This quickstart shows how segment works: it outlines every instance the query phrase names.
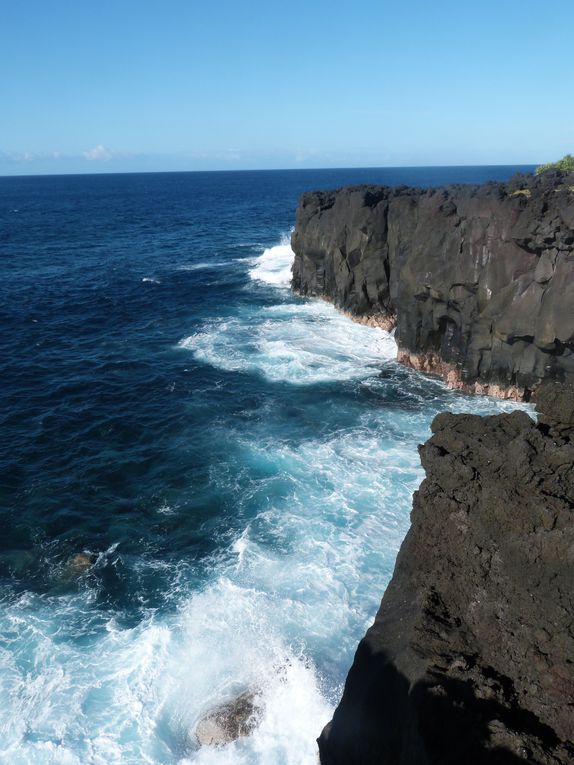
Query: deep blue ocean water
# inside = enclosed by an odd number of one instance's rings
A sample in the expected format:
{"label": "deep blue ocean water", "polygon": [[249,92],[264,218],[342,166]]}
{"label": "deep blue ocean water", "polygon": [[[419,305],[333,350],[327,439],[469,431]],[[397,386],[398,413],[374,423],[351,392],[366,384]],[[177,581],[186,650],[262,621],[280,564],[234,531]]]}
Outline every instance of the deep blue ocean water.
{"label": "deep blue ocean water", "polygon": [[[416,445],[427,438],[432,417],[440,410],[494,412],[511,406],[486,398],[469,398],[395,364],[394,339],[384,331],[355,324],[321,301],[300,299],[289,292],[290,233],[300,192],[363,182],[424,185],[508,178],[517,168],[496,167],[242,172],[0,178],[0,424],[0,764],[251,763],[306,765],[316,762],[315,738],[332,713],[358,641],[374,617],[408,524],[412,492],[422,479]],[[262,720],[254,735],[223,748],[197,747],[193,729],[203,713],[247,688],[259,693]],[[84,569],[79,553],[94,562]]]}

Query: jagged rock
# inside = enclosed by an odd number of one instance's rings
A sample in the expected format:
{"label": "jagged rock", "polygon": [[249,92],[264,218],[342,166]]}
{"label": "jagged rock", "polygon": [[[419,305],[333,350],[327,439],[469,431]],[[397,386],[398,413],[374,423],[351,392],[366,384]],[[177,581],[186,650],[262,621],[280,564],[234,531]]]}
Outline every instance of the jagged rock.
{"label": "jagged rock", "polygon": [[442,375],[452,387],[525,399],[542,380],[574,381],[574,173],[547,172],[539,176],[516,176],[511,182],[431,189],[373,187],[350,187],[331,192],[306,193],[301,198],[291,245],[295,253],[292,286],[298,293],[325,297],[350,314],[390,327],[395,324],[400,360],[416,368]]}
{"label": "jagged rock", "polygon": [[393,576],[374,623],[359,646],[338,708],[319,740],[322,765],[489,765],[494,764],[573,765],[574,751],[574,387],[543,384],[537,391],[538,425],[524,411],[487,417],[439,414],[433,422],[431,439],[419,449],[427,476],[413,498],[412,525],[401,548]]}
{"label": "jagged rock", "polygon": [[258,697],[253,691],[246,691],[230,702],[225,703],[212,710],[198,722],[195,733],[197,741],[201,746],[210,745],[218,746],[227,744],[241,737],[249,735],[258,723],[260,715],[260,708],[258,704]]}

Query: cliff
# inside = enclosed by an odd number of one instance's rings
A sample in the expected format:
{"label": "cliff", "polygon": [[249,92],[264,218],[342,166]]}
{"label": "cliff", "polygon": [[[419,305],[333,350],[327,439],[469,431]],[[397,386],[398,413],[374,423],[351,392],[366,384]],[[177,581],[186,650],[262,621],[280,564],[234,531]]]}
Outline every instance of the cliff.
{"label": "cliff", "polygon": [[572,765],[574,757],[574,388],[543,384],[538,393],[539,425],[523,412],[487,417],[441,414],[433,421],[431,438],[419,451],[427,476],[414,496],[410,529],[401,548],[393,576],[374,623],[358,647],[340,705],[319,740],[322,765],[455,765],[502,764]]}
{"label": "cliff", "polygon": [[291,244],[295,253],[292,286],[299,294],[322,296],[360,320],[395,329],[400,361],[423,371],[439,374],[452,386],[478,392],[527,399],[543,379],[574,381],[574,173],[548,172],[538,176],[517,176],[509,183],[427,189],[372,187],[350,187],[331,192],[315,192],[302,195]]}

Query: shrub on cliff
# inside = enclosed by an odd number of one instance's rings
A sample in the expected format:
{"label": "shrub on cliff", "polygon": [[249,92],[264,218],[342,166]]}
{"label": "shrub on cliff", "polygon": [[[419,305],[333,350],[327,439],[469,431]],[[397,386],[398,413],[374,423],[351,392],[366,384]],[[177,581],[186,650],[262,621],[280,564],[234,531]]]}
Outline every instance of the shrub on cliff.
{"label": "shrub on cliff", "polygon": [[567,154],[561,159],[555,162],[551,163],[544,164],[537,167],[536,172],[537,175],[544,172],[548,170],[553,170],[574,171],[574,158],[571,154]]}

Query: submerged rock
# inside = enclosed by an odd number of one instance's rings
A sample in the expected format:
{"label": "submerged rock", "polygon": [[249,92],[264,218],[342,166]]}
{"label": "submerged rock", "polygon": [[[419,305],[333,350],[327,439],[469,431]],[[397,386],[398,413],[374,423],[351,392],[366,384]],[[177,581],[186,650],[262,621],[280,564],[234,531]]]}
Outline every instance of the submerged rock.
{"label": "submerged rock", "polygon": [[395,326],[400,362],[422,371],[440,375],[452,387],[511,398],[527,398],[543,379],[574,382],[574,173],[549,172],[538,176],[517,176],[511,182],[426,189],[367,186],[344,188],[337,191],[305,193],[301,198],[291,245],[295,253],[292,286],[300,294],[324,297],[355,317],[389,328]]}
{"label": "submerged rock", "polygon": [[223,704],[212,710],[198,722],[195,732],[196,738],[200,746],[211,745],[219,746],[227,744],[241,737],[249,735],[259,722],[261,711],[258,703],[259,699],[258,695],[252,691],[246,691],[231,701]]}
{"label": "submerged rock", "polygon": [[419,451],[427,475],[413,499],[412,525],[401,548],[393,576],[374,623],[359,646],[339,705],[319,740],[322,765],[486,765],[492,763],[546,765],[573,765],[574,749],[574,388],[541,386],[538,398],[541,419],[538,425],[523,411],[489,417],[441,414],[434,419],[431,438]]}
{"label": "submerged rock", "polygon": [[80,576],[91,568],[97,562],[97,555],[85,551],[73,555],[68,561],[65,567],[64,574],[64,578],[72,578]]}

